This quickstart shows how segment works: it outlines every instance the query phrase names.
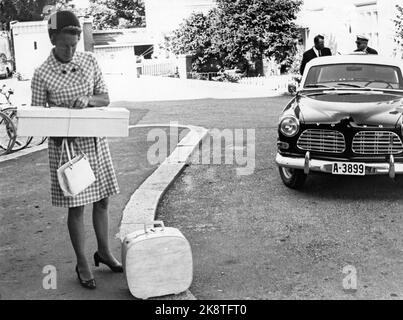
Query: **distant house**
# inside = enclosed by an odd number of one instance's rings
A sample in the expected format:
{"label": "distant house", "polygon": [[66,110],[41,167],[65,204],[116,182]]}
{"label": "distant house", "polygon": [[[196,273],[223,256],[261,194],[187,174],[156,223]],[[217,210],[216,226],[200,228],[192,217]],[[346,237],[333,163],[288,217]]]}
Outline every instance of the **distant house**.
{"label": "distant house", "polygon": [[305,50],[313,46],[313,39],[315,35],[320,34],[325,35],[327,45],[329,45],[334,53],[350,53],[356,49],[355,41],[356,35],[361,34],[366,36],[370,39],[369,46],[374,48],[382,55],[393,57],[401,57],[401,53],[395,42],[395,28],[393,22],[397,15],[396,4],[402,4],[402,0],[340,0],[336,1],[316,0],[305,0],[303,8],[299,15],[297,23],[301,28],[302,34],[301,40]]}
{"label": "distant house", "polygon": [[130,52],[131,55],[142,56],[147,59],[151,58],[153,44],[150,39],[148,32],[145,28],[134,28],[132,29],[120,29],[98,30],[93,31],[94,52],[97,54],[102,54],[102,52],[116,52],[121,51]]}
{"label": "distant house", "polygon": [[146,59],[151,59],[153,51],[153,44],[145,28],[135,28],[131,29],[119,29],[99,30],[93,31],[94,53],[95,53],[104,72],[109,73],[120,73],[130,69],[134,70],[136,62],[139,57]]}

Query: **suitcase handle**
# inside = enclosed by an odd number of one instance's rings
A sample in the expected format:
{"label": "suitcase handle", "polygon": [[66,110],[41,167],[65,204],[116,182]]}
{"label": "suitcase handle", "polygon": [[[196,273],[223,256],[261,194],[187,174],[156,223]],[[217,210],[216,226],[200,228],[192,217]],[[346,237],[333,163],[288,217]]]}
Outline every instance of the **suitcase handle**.
{"label": "suitcase handle", "polygon": [[145,234],[148,234],[147,227],[149,225],[154,225],[152,226],[159,225],[160,225],[163,230],[164,230],[165,226],[164,227],[164,222],[162,221],[153,221],[155,222],[145,223],[144,224],[144,230]]}

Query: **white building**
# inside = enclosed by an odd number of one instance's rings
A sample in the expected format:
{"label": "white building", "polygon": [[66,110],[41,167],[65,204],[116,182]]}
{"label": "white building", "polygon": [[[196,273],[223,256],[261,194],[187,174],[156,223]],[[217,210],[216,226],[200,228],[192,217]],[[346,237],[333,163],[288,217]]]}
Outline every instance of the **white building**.
{"label": "white building", "polygon": [[397,12],[396,5],[399,4],[403,5],[403,0],[340,0],[336,1],[320,0],[305,0],[303,7],[298,19],[297,23],[306,30],[306,41],[305,45],[306,49],[313,46],[313,39],[317,34],[321,34],[325,35],[327,44],[332,50],[334,54],[338,53],[349,53],[356,49],[355,41],[358,34],[366,35],[370,40],[368,45],[374,48],[382,55],[394,57],[401,57],[401,52],[394,40],[396,31],[393,21],[396,17]]}

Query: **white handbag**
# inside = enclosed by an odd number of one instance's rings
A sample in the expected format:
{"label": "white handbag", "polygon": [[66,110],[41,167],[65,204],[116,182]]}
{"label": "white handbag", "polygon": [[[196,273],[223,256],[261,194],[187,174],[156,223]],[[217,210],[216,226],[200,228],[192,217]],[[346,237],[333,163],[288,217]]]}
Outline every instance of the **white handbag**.
{"label": "white handbag", "polygon": [[[63,192],[64,196],[69,197],[75,197],[86,189],[96,181],[96,179],[93,171],[88,160],[87,156],[79,149],[80,155],[76,156],[74,150],[73,141],[70,145],[73,157],[73,160],[71,156],[67,139],[63,139],[62,143],[62,147],[59,164],[59,168],[57,171],[57,175],[60,187]],[[68,160],[65,164],[61,165],[64,150],[66,150]]]}

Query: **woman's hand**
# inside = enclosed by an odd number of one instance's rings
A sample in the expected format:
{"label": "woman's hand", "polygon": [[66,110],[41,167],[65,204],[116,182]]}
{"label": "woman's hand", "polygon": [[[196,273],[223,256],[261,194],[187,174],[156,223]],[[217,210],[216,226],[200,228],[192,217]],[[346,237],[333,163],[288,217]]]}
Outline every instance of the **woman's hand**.
{"label": "woman's hand", "polygon": [[90,101],[90,97],[86,96],[82,96],[78,98],[74,101],[72,108],[77,109],[83,109],[87,107],[88,107]]}
{"label": "woman's hand", "polygon": [[110,102],[108,94],[97,94],[99,95],[83,96],[78,98],[73,102],[71,104],[71,108],[77,109],[81,109],[89,107],[103,107],[108,106]]}

